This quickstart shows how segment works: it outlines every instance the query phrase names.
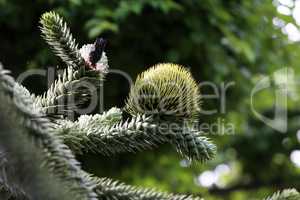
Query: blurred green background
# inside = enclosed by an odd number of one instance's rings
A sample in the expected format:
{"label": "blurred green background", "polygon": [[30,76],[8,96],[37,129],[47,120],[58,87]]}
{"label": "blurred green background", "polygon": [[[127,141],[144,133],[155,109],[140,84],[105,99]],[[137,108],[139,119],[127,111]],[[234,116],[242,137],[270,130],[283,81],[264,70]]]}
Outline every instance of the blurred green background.
{"label": "blurred green background", "polygon": [[[134,79],[140,73],[155,63],[164,62],[172,62],[181,64],[189,68],[197,82],[209,81],[219,86],[233,82],[226,92],[225,102],[226,108],[222,107],[220,98],[203,98],[203,110],[216,109],[217,113],[200,116],[200,122],[212,125],[219,122],[224,125],[233,124],[234,130],[231,134],[215,129],[209,135],[218,146],[218,155],[211,161],[204,164],[190,163],[179,156],[167,145],[154,150],[131,154],[123,154],[108,158],[97,155],[86,155],[79,157],[85,169],[98,175],[116,178],[131,184],[156,188],[165,191],[188,193],[204,196],[207,200],[226,199],[241,200],[261,199],[278,189],[294,187],[300,190],[300,131],[297,135],[300,124],[299,91],[297,85],[297,78],[300,72],[300,50],[299,46],[300,34],[297,21],[300,25],[300,1],[286,0],[229,0],[192,0],[188,1],[162,0],[106,0],[38,0],[34,1],[14,0],[0,0],[0,61],[16,76],[28,69],[46,68],[62,64],[60,60],[54,55],[40,36],[39,25],[39,17],[43,12],[53,10],[61,14],[68,22],[74,35],[80,44],[91,43],[100,36],[108,40],[107,53],[111,69],[116,69],[126,72]],[[276,92],[285,74],[284,67],[295,74],[288,79],[288,104],[286,108],[288,112],[288,133],[280,133],[258,119],[251,110],[250,94],[255,85],[264,78],[270,78],[270,87],[254,96],[254,107],[256,111],[265,116],[273,117]],[[129,85],[124,77],[115,73],[108,75],[104,88],[104,108],[108,109],[113,106],[122,107],[129,91]],[[40,77],[33,77],[24,84],[38,94],[46,89],[47,81]],[[216,94],[212,87],[201,87],[203,95]]]}

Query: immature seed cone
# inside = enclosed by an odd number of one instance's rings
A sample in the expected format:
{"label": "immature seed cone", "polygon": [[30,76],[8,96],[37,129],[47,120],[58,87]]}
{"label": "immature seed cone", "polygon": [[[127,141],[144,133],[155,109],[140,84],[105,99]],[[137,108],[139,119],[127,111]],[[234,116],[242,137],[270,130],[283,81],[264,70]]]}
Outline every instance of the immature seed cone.
{"label": "immature seed cone", "polygon": [[198,87],[190,72],[183,67],[176,64],[168,63],[161,64],[158,64],[139,75],[135,83],[132,87],[125,107],[125,110],[132,115],[143,114],[156,115],[163,119],[180,120],[186,119],[191,120],[196,118],[200,110],[200,95]]}

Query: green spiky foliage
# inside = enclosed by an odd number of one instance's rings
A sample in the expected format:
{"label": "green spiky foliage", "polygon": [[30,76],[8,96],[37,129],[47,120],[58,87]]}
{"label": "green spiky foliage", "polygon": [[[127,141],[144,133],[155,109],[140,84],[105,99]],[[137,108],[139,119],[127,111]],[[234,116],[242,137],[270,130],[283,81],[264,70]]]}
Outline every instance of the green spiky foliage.
{"label": "green spiky foliage", "polygon": [[67,146],[60,141],[60,139],[53,136],[53,127],[52,122],[43,115],[39,108],[35,107],[32,97],[28,91],[23,87],[17,84],[12,77],[8,75],[8,71],[4,70],[0,66],[0,76],[1,94],[6,96],[11,99],[1,101],[3,106],[3,110],[9,110],[9,102],[14,102],[14,110],[5,114],[11,115],[17,119],[11,120],[11,124],[15,121],[20,122],[20,126],[23,126],[24,132],[26,131],[35,141],[37,146],[40,146],[45,156],[45,161],[43,161],[53,173],[58,178],[66,185],[69,191],[75,194],[73,198],[78,199],[94,199],[95,195],[91,187],[92,184],[81,175],[81,171],[79,163],[75,160],[74,156]]}
{"label": "green spiky foliage", "polygon": [[[79,105],[85,102],[88,95],[87,91],[82,89],[78,90],[77,84],[85,80],[100,80],[105,73],[97,68],[86,67],[86,63],[82,64],[83,60],[78,52],[77,46],[67,26],[57,14],[51,12],[43,15],[41,20],[43,36],[52,47],[56,54],[60,56],[67,65],[62,75],[59,75],[56,81],[44,95],[36,97],[24,88],[16,83],[6,70],[0,68],[0,81],[1,112],[8,116],[9,122],[1,121],[1,127],[9,131],[0,131],[7,140],[0,140],[0,151],[6,155],[1,157],[1,168],[5,170],[0,179],[1,194],[17,199],[76,199],[80,200],[101,199],[123,199],[136,200],[141,199],[150,200],[159,199],[190,200],[199,198],[186,195],[180,195],[170,194],[149,189],[145,189],[127,185],[110,179],[94,177],[81,169],[72,152],[79,153],[90,151],[110,156],[116,153],[127,151],[132,152],[154,147],[165,142],[171,143],[185,156],[193,160],[206,160],[210,159],[214,151],[213,145],[208,141],[191,129],[187,132],[182,128],[177,134],[167,130],[162,132],[158,131],[159,123],[154,115],[147,115],[143,112],[139,115],[134,115],[129,119],[123,119],[121,109],[114,108],[104,114],[86,115],[82,116],[76,121],[70,121],[63,114],[61,119],[53,120],[48,114],[49,109],[63,107],[63,110],[72,111]],[[35,150],[24,150],[20,147],[21,153],[14,149],[20,143]],[[20,170],[20,168],[34,163],[37,168],[34,167],[28,171]],[[71,103],[62,99],[71,96],[75,97],[75,104]],[[27,173],[33,177],[24,182],[18,177],[28,177]],[[190,136],[178,138],[178,134]],[[53,114],[60,114],[56,109]],[[194,115],[183,115],[187,118]],[[12,127],[13,122],[19,122]],[[7,148],[12,153],[6,153]],[[15,172],[19,176],[12,176]],[[39,188],[36,192],[32,188]]]}
{"label": "green spiky foliage", "polygon": [[68,66],[67,69],[63,70],[63,73],[59,75],[57,79],[44,94],[35,98],[35,103],[37,107],[41,107],[43,112],[49,115],[67,115],[73,112],[76,112],[76,109],[80,109],[84,107],[85,103],[89,101],[91,96],[97,92],[97,88],[99,88],[101,79],[101,74],[96,75],[97,71],[88,76],[79,77],[78,71],[74,71],[72,67]]}
{"label": "green spiky foliage", "polygon": [[131,89],[128,100],[127,99],[126,109],[131,115],[142,114],[156,115],[161,119],[171,119],[172,121],[177,120],[182,121],[186,119],[190,120],[196,119],[200,110],[200,96],[198,87],[190,72],[183,67],[172,63],[162,63],[154,66],[140,75],[138,77]]}
{"label": "green spiky foliage", "polygon": [[[39,109],[29,105],[33,105],[32,97],[27,90],[14,82],[13,78],[8,75],[6,70],[0,70],[1,74],[0,79],[1,87],[0,94],[6,96],[7,100],[1,98],[1,110],[3,114],[8,116],[12,115],[13,120],[8,122],[9,128],[2,124],[6,121],[2,121],[1,127],[8,130],[14,130],[19,132],[20,136],[25,137],[33,138],[35,142],[32,146],[38,148],[33,150],[33,154],[37,152],[42,154],[41,162],[38,162],[37,158],[31,154],[28,154],[28,150],[17,149],[16,151],[21,150],[20,155],[9,154],[7,156],[17,160],[22,158],[24,163],[6,162],[2,155],[1,162],[6,164],[5,169],[13,169],[20,166],[23,170],[26,165],[32,166],[32,162],[36,163],[40,170],[44,169],[51,175],[46,175],[35,168],[30,168],[35,175],[43,178],[48,182],[44,184],[39,178],[35,183],[31,176],[25,174],[33,175],[29,171],[15,170],[5,173],[5,176],[1,176],[1,189],[14,198],[19,199],[105,199],[109,200],[114,199],[143,199],[147,200],[162,199],[187,200],[198,199],[191,196],[183,195],[176,195],[159,192],[153,190],[134,187],[126,185],[117,181],[105,178],[100,179],[92,176],[81,170],[79,165],[68,148],[61,143],[55,128],[55,124],[51,124],[48,120],[42,113],[38,113]],[[0,143],[1,147],[22,146],[20,143],[26,147],[30,145],[17,137],[15,137],[16,133],[7,131],[1,131],[0,134],[7,134],[8,139],[14,140],[5,140],[4,135]],[[7,178],[7,174],[11,174],[11,177],[15,178],[15,172],[23,178],[28,176],[28,182],[19,182],[10,184]],[[109,124],[115,120],[115,114],[110,114],[111,117],[107,117],[103,122]],[[20,122],[20,127],[16,127],[12,121],[16,121]],[[52,176],[57,180],[59,184],[50,181]],[[35,192],[36,184],[41,188],[39,192]],[[62,192],[67,192],[68,197],[64,197],[65,193],[58,193],[63,188]],[[16,113],[14,114],[8,105],[12,106]],[[55,186],[54,188],[55,192],[51,192],[51,186]],[[13,96],[14,101],[10,100]]]}
{"label": "green spiky foliage", "polygon": [[[0,152],[0,199],[10,199],[12,200],[17,199],[28,200],[28,197],[26,196],[24,191],[14,183],[13,182],[12,184],[13,180],[8,181],[9,178],[7,174],[7,167],[9,162],[7,158],[7,153],[4,153],[4,149],[1,149]],[[0,123],[2,123],[1,126],[4,130],[11,133],[11,132],[10,128],[8,131],[7,126],[8,128],[7,120],[3,118],[2,117],[4,116],[1,116],[1,119],[4,119]],[[9,142],[5,145],[10,144],[12,144]],[[6,129],[3,128],[5,128],[6,125]]]}
{"label": "green spiky foliage", "polygon": [[113,108],[107,112],[101,115],[82,115],[75,123],[68,120],[60,121],[57,127],[57,132],[71,149],[78,153],[84,153],[84,151],[88,151],[108,155],[124,152],[134,152],[153,148],[163,143],[171,143],[182,155],[191,160],[206,161],[210,159],[214,156],[216,147],[205,137],[201,135],[201,132],[190,128],[183,128],[178,126],[178,131],[168,129],[168,124],[157,124],[151,117],[144,115],[138,115],[133,117],[129,120],[122,121],[121,109]]}
{"label": "green spiky foliage", "polygon": [[264,200],[298,200],[300,199],[300,195],[298,191],[295,189],[287,189],[280,192],[277,192],[270,197],[268,197]]}
{"label": "green spiky foliage", "polygon": [[77,70],[84,66],[84,61],[80,54],[78,49],[78,45],[72,35],[67,25],[59,15],[54,12],[47,12],[42,15],[40,22],[42,26],[41,29],[43,37],[46,41],[51,47],[57,56],[58,56],[65,62],[76,70]]}
{"label": "green spiky foliage", "polygon": [[203,200],[202,198],[198,197],[194,197],[191,195],[182,195],[170,194],[162,192],[158,192],[155,190],[151,189],[147,189],[126,185],[117,181],[113,181],[110,179],[104,178],[100,178],[102,179],[97,178],[95,181],[97,182],[96,192],[100,200],[101,199],[108,200],[112,199],[125,200],[131,199],[142,200],[171,200],[169,199],[176,200]]}
{"label": "green spiky foliage", "polygon": [[52,85],[47,92],[36,98],[35,103],[36,104],[41,107],[44,113],[56,115],[59,114],[63,114],[67,115],[77,110],[75,108],[82,108],[90,99],[90,98],[97,90],[107,71],[100,71],[88,67],[80,53],[78,47],[78,45],[72,35],[67,25],[59,15],[54,12],[48,12],[43,14],[40,21],[42,36],[54,51],[54,53],[58,56],[65,62],[67,66]]}
{"label": "green spiky foliage", "polygon": [[[0,66],[0,189],[0,199],[23,200],[48,199],[97,200],[199,200],[203,198],[186,195],[171,194],[124,184],[114,180],[96,177],[82,170],[73,153],[83,154],[88,151],[109,156],[123,152],[133,152],[153,148],[163,143],[171,143],[180,154],[193,161],[205,161],[211,159],[215,153],[216,147],[199,131],[192,126],[196,121],[200,108],[200,96],[198,88],[190,73],[182,67],[174,64],[159,64],[140,75],[131,90],[124,110],[132,115],[127,119],[123,119],[123,109],[113,108],[103,114],[83,115],[73,122],[62,113],[73,111],[85,103],[90,97],[90,93],[79,85],[87,80],[94,85],[103,78],[105,72],[87,65],[78,50],[77,45],[66,24],[55,12],[48,12],[43,15],[41,19],[43,37],[56,53],[67,65],[63,72],[44,95],[36,97],[23,87],[16,83],[9,73]],[[289,199],[287,200],[299,199],[299,193],[294,190],[287,190],[276,194],[266,200]],[[53,120],[49,114],[62,114],[61,118]],[[72,98],[71,104],[66,98]]]}

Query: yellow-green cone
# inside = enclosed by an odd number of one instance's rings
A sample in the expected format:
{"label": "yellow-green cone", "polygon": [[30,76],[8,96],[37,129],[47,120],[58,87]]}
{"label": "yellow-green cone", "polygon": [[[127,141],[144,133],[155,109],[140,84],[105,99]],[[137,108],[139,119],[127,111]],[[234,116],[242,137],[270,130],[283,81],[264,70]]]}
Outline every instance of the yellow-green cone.
{"label": "yellow-green cone", "polygon": [[176,64],[168,63],[161,64],[158,64],[139,75],[135,83],[132,87],[125,107],[126,111],[133,115],[142,114],[158,115],[162,117],[172,117],[173,119],[180,120],[186,119],[191,120],[196,118],[200,110],[200,93],[197,85],[190,72],[183,67]]}

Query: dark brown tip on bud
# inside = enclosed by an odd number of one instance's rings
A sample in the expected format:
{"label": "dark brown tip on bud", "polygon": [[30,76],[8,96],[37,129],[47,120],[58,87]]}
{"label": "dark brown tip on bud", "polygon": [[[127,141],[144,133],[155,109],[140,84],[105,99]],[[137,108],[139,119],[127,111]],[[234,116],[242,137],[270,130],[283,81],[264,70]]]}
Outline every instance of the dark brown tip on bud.
{"label": "dark brown tip on bud", "polygon": [[91,52],[90,53],[89,57],[90,63],[94,66],[95,66],[97,62],[101,59],[102,54],[105,48],[106,44],[107,43],[105,39],[101,38],[97,38],[94,44],[95,46],[95,50]]}

